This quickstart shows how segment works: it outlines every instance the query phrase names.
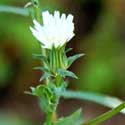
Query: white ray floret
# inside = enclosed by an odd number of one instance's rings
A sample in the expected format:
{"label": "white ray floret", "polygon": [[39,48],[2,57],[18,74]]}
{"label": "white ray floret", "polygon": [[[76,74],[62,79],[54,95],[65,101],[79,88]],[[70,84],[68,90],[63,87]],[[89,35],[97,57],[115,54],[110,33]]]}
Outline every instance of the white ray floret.
{"label": "white ray floret", "polygon": [[30,27],[30,29],[32,32],[32,33],[36,39],[42,43],[42,47],[44,48],[51,49],[53,47],[57,48],[62,46],[67,42],[72,39],[72,38],[74,35],[74,30],[73,15],[69,14],[66,18],[66,14],[62,14],[61,16],[59,11],[55,11],[54,14],[55,15],[50,14],[48,11],[44,11],[42,14],[43,21],[43,25],[40,25],[35,19],[33,20],[34,26],[34,28]]}

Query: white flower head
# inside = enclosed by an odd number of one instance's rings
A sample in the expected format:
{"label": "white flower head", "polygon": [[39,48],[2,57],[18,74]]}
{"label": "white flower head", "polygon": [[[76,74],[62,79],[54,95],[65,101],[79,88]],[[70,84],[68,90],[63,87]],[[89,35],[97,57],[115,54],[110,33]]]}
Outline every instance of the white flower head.
{"label": "white flower head", "polygon": [[42,46],[43,48],[52,49],[52,47],[59,48],[57,47],[61,47],[67,42],[74,36],[74,30],[73,15],[69,14],[66,18],[66,14],[62,14],[61,16],[59,11],[55,11],[54,14],[55,15],[50,14],[48,11],[44,11],[43,13],[42,11],[43,25],[40,25],[35,19],[33,20],[34,26],[34,28],[30,27],[30,31],[31,30],[35,38],[42,43]]}

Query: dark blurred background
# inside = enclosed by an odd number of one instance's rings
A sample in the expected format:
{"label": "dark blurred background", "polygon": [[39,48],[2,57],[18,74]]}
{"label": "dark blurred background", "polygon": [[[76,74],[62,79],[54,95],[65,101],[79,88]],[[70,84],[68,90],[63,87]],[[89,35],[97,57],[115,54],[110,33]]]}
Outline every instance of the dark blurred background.
{"label": "dark blurred background", "polygon": [[[124,100],[125,98],[125,31],[125,2],[121,0],[57,0],[40,0],[41,4],[41,9],[44,10],[48,9],[49,11],[59,10],[66,13],[72,13],[74,16],[75,28],[75,32],[76,36],[68,43],[68,47],[72,47],[74,50],[67,55],[71,55],[77,53],[85,53],[86,55],[82,58],[77,61],[72,65],[70,70],[74,71],[78,76],[79,80],[70,80],[69,89],[85,91],[98,92],[111,95],[116,96]],[[32,21],[30,17],[23,17],[23,16],[5,13],[0,13],[0,125],[40,125],[40,122],[44,120],[44,116],[39,109],[37,99],[29,95],[24,94],[24,90],[25,91],[29,90],[29,87],[38,85],[39,78],[42,72],[37,71],[33,71],[32,68],[41,64],[41,62],[32,59],[32,53],[39,53],[40,49],[39,45],[34,38],[29,30],[29,26],[32,25]],[[108,110],[108,109],[91,102],[87,102],[75,100],[61,100],[59,107],[59,112],[60,116],[69,114],[77,109],[82,106],[85,119],[92,118]],[[23,7],[29,0],[0,0],[0,5],[10,5],[14,6]],[[123,115],[119,114],[110,120],[104,123],[103,125],[109,125],[113,124],[117,125],[121,125],[125,124],[125,120]]]}

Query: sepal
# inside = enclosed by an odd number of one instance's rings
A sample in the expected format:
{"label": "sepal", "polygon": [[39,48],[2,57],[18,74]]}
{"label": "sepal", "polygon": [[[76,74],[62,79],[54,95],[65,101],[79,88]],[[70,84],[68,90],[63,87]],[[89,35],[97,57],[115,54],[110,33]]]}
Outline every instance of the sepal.
{"label": "sepal", "polygon": [[71,52],[69,51],[73,50],[73,48],[69,48],[64,52],[66,53]]}
{"label": "sepal", "polygon": [[48,79],[48,78],[53,76],[53,75],[47,72],[45,72],[40,78],[39,82],[44,81],[42,80]]}
{"label": "sepal", "polygon": [[79,58],[85,55],[86,54],[76,54],[76,55],[68,57],[67,61],[68,59],[68,69],[71,65],[73,65],[71,64]]}
{"label": "sepal", "polygon": [[33,59],[37,59],[41,60],[45,63],[48,64],[48,60],[47,57],[46,57],[41,54],[32,54]]}
{"label": "sepal", "polygon": [[77,79],[79,78],[72,72],[68,70],[61,69],[57,69],[57,73],[62,77],[65,78],[67,76]]}

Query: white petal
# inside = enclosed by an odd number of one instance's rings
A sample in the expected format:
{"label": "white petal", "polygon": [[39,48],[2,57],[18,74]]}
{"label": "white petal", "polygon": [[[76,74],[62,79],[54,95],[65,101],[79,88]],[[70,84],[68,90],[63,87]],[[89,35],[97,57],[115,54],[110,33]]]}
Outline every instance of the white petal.
{"label": "white petal", "polygon": [[67,42],[71,40],[75,35],[74,33],[72,34],[70,34],[68,40],[67,38]]}
{"label": "white petal", "polygon": [[40,30],[42,26],[34,19],[33,21],[34,25],[34,27],[38,32]]}
{"label": "white petal", "polygon": [[55,11],[54,13],[54,17],[56,21],[58,21],[60,17],[60,12],[59,11]]}
{"label": "white petal", "polygon": [[32,33],[36,39],[37,38],[42,44],[44,44],[45,38],[43,37],[41,37],[41,33],[40,33],[31,27],[30,26],[30,31],[31,29]]}
{"label": "white petal", "polygon": [[50,16],[51,16],[49,12],[50,11],[45,11],[43,12],[42,13],[43,21],[43,25],[49,25]]}
{"label": "white petal", "polygon": [[55,47],[55,48],[63,46],[63,45],[71,39],[74,35],[74,30],[73,15],[69,14],[66,19],[66,14],[62,14],[61,16],[59,11],[55,11],[53,15],[48,12],[49,11],[45,11],[42,13],[43,19],[43,23],[42,27],[36,20],[33,20],[34,26],[34,28],[30,27],[30,29],[32,32],[35,38],[39,40],[42,44],[45,44],[41,47],[51,49],[54,45]]}
{"label": "white petal", "polygon": [[69,14],[67,17],[67,21],[72,22],[74,17],[72,16],[74,15]]}
{"label": "white petal", "polygon": [[62,14],[61,19],[63,22],[66,18],[66,14]]}

